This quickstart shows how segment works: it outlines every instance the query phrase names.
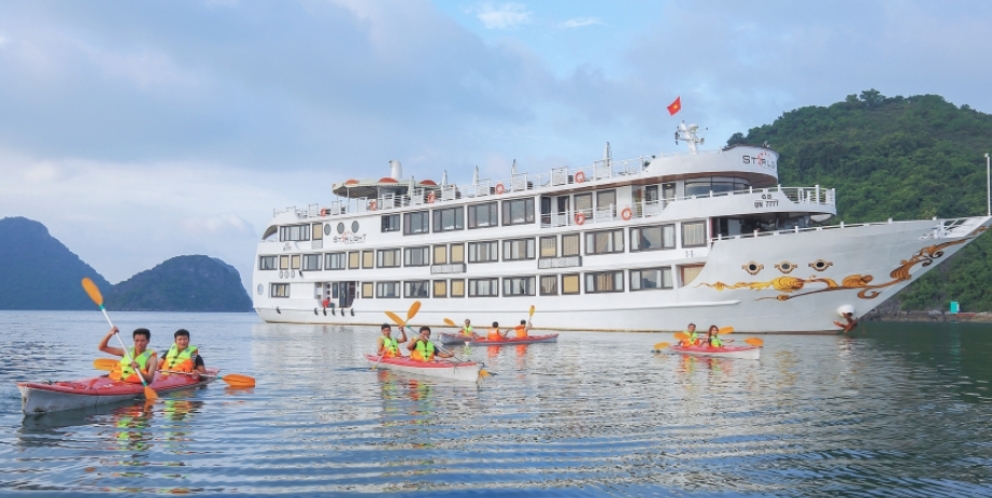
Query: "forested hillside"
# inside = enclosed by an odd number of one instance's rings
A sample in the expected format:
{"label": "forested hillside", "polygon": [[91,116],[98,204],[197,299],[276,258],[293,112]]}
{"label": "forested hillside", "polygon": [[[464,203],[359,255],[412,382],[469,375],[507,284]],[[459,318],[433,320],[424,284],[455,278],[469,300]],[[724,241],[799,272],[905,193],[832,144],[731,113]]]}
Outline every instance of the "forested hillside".
{"label": "forested hillside", "polygon": [[[986,164],[984,154],[992,149],[992,116],[974,110],[965,105],[958,107],[935,95],[885,97],[875,90],[868,90],[826,107],[804,107],[785,113],[773,123],[733,135],[727,143],[766,144],[781,153],[778,164],[782,185],[819,185],[837,188],[838,217],[827,223],[875,221],[980,215],[986,213]],[[898,295],[902,310],[946,309],[950,300],[960,301],[963,311],[992,311],[992,236],[986,234]]]}

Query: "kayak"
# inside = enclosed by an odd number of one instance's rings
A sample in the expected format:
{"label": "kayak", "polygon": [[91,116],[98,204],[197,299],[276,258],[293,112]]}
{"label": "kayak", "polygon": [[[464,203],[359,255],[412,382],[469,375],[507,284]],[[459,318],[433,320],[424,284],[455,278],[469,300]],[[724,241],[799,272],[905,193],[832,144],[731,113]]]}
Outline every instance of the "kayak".
{"label": "kayak", "polygon": [[373,364],[378,363],[377,368],[381,368],[395,371],[419,374],[460,381],[475,382],[479,379],[479,373],[482,367],[481,363],[471,362],[431,361],[427,362],[411,359],[407,357],[382,357],[381,362],[379,356],[370,354],[365,357]]}
{"label": "kayak", "polygon": [[473,345],[498,346],[503,346],[540,343],[556,343],[559,334],[548,334],[550,335],[534,336],[528,336],[520,338],[516,337],[508,337],[502,340],[494,341],[484,338],[468,340],[466,344]]}
{"label": "kayak", "polygon": [[756,360],[760,358],[761,347],[757,346],[725,346],[714,348],[707,345],[695,345],[691,346],[673,345],[669,349],[675,352],[688,355],[732,358],[745,359],[752,359]]}
{"label": "kayak", "polygon": [[440,343],[443,345],[458,345],[465,344],[472,337],[458,333],[452,333],[440,332]]}
{"label": "kayak", "polygon": [[[129,400],[143,398],[144,385],[111,380],[107,375],[99,377],[72,381],[38,382],[26,382],[16,383],[22,398],[22,411],[26,414],[44,413],[76,409]],[[181,374],[159,374],[150,386],[158,394],[207,384],[216,377],[219,370],[207,368],[207,375],[197,380],[192,376]]]}

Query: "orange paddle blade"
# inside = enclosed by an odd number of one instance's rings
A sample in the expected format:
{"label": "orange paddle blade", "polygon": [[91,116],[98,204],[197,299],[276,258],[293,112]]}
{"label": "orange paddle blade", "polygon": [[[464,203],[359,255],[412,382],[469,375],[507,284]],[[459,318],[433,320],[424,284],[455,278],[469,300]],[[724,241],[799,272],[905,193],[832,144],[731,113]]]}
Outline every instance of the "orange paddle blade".
{"label": "orange paddle blade", "polygon": [[654,350],[661,350],[669,347],[671,345],[667,342],[660,342],[654,345]]}
{"label": "orange paddle blade", "polygon": [[399,316],[394,313],[390,311],[386,311],[385,314],[392,320],[401,328],[405,326],[405,322]]}
{"label": "orange paddle blade", "polygon": [[149,401],[154,401],[158,399],[158,396],[156,392],[146,385],[144,388],[144,395],[146,400]]}
{"label": "orange paddle blade", "polygon": [[479,372],[479,377],[482,378],[486,377],[491,375],[491,373],[484,369],[481,369]]}
{"label": "orange paddle blade", "polygon": [[256,383],[254,378],[246,375],[236,374],[230,374],[221,378],[224,382],[233,387],[255,387]]}
{"label": "orange paddle blade", "polygon": [[763,341],[762,339],[758,338],[746,338],[744,341],[745,343],[756,346],[762,346],[764,342]]}
{"label": "orange paddle blade", "polygon": [[94,360],[93,365],[95,369],[103,371],[112,371],[116,369],[119,364],[118,360],[107,358],[99,358]]}
{"label": "orange paddle blade", "polygon": [[531,305],[529,309],[529,315],[531,318],[534,314],[536,310],[535,306],[533,305]]}
{"label": "orange paddle blade", "polygon": [[82,285],[84,289],[91,299],[99,306],[103,306],[103,298],[101,293],[99,289],[93,281],[88,277],[82,278]]}
{"label": "orange paddle blade", "polygon": [[410,307],[407,314],[407,322],[413,319],[419,310],[421,306],[421,302],[418,300],[413,303]]}
{"label": "orange paddle blade", "polygon": [[678,332],[674,334],[674,338],[678,340],[684,341],[689,339],[689,335],[683,332]]}
{"label": "orange paddle blade", "polygon": [[448,318],[444,318],[443,320],[445,324],[446,324],[453,327],[457,327],[456,323],[452,320]]}
{"label": "orange paddle blade", "polygon": [[719,329],[718,332],[720,334],[728,334],[734,332],[734,327],[728,326],[729,327],[724,327]]}

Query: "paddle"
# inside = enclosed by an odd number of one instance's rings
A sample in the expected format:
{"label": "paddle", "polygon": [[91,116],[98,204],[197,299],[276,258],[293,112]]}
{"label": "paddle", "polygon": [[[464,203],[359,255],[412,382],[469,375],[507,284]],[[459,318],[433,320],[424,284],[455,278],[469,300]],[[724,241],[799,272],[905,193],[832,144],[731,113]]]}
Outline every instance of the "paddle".
{"label": "paddle", "polygon": [[[403,321],[399,316],[394,313],[386,311],[386,313],[400,328],[408,328],[412,333],[416,334],[415,330],[407,325],[409,319],[407,321]],[[467,361],[460,358],[453,353],[442,346],[429,340],[426,341],[439,350],[447,354],[449,354],[458,361],[461,362],[468,363]],[[494,375],[493,373],[489,372],[482,368],[479,372],[479,377],[484,377]],[[413,304],[419,305],[419,300]],[[412,314],[407,316],[412,319]],[[379,364],[377,360],[376,365]]]}
{"label": "paddle", "polygon": [[[86,277],[82,279],[82,286],[94,303],[98,305],[110,326],[113,328],[114,326],[105,309],[103,302],[103,297],[100,291],[94,282],[90,278]],[[139,368],[135,370],[144,387],[144,395],[147,401],[153,401],[158,398],[157,394],[148,385]],[[118,338],[124,353],[124,358],[130,362],[134,362],[130,356],[127,348],[124,344],[118,333],[114,334]]]}
{"label": "paddle", "polygon": [[[412,303],[407,313],[407,319],[404,321],[392,311],[385,311],[385,314],[402,328],[404,328],[406,323],[416,315],[421,306],[421,302],[419,300]],[[377,360],[370,370],[375,370],[382,359],[385,355],[385,350]]]}
{"label": "paddle", "polygon": [[[234,374],[230,374],[219,378],[233,387],[255,387],[255,378],[246,375]],[[94,360],[93,365],[95,369],[103,371],[112,371],[117,367],[118,362],[108,358],[99,358]],[[167,373],[193,375],[193,372],[183,372],[167,370],[161,371]],[[200,376],[210,378],[216,378],[218,377],[200,373]]]}
{"label": "paddle", "polygon": [[748,338],[744,339],[745,344],[746,343],[755,346],[763,346],[763,340],[759,338]]}
{"label": "paddle", "polygon": [[734,332],[734,327],[730,326],[727,327],[719,328],[718,333],[721,334],[728,334]]}
{"label": "paddle", "polygon": [[652,352],[656,353],[670,346],[671,345],[667,342],[660,342],[656,344],[655,344]]}
{"label": "paddle", "polygon": [[445,324],[450,326],[452,327],[456,327],[457,329],[457,324],[452,320],[448,318],[444,318],[443,320]]}

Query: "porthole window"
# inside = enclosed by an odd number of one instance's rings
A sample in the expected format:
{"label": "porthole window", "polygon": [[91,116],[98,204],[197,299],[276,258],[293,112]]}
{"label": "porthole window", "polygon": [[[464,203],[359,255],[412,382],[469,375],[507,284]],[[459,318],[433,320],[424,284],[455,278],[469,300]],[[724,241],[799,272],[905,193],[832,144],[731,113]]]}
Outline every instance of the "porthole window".
{"label": "porthole window", "polygon": [[753,261],[749,262],[741,267],[750,274],[755,275],[761,271],[764,267],[764,266]]}
{"label": "porthole window", "polygon": [[330,224],[325,224],[324,227],[324,235],[330,235],[331,231],[331,229]]}
{"label": "porthole window", "polygon": [[357,221],[353,221],[351,227],[352,234],[353,233],[357,233],[359,229],[359,224]]}
{"label": "porthole window", "polygon": [[345,229],[344,223],[343,222],[339,222],[337,226],[337,232],[339,235],[344,233]]}
{"label": "porthole window", "polygon": [[262,295],[264,291],[264,287],[263,284],[258,284],[257,287],[257,293],[258,295]]}
{"label": "porthole window", "polygon": [[832,266],[832,262],[829,262],[822,259],[819,259],[809,264],[809,266],[815,270],[820,272],[824,271],[831,266]]}
{"label": "porthole window", "polygon": [[778,270],[784,274],[788,274],[796,268],[796,265],[788,261],[784,261],[775,265]]}

